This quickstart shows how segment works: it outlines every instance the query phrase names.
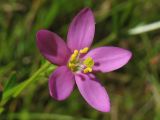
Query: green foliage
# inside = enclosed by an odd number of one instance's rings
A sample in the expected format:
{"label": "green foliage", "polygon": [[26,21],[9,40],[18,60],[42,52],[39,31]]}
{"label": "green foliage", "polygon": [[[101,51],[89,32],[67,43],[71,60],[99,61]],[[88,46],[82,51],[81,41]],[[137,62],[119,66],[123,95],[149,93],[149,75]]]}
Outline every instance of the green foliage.
{"label": "green foliage", "polygon": [[[160,96],[160,37],[159,33],[160,27],[159,23],[160,15],[159,17],[160,6],[158,0],[94,0],[75,0],[71,1],[65,0],[16,0],[7,0],[5,1],[0,1],[0,100],[0,119],[5,119],[9,120],[16,119],[24,120],[29,119],[38,119],[73,120],[71,119],[88,120],[94,119],[101,120],[148,120],[159,120],[160,102],[159,104]],[[48,78],[51,72],[52,73],[56,66],[46,62],[37,49],[35,39],[36,32],[40,29],[49,29],[61,35],[65,40],[69,23],[78,11],[85,7],[91,7],[94,12],[96,19],[96,31],[93,48],[94,47],[109,45],[122,47],[131,50],[133,53],[133,57],[127,65],[121,69],[110,73],[104,74],[98,73],[97,76],[107,89],[111,100],[111,113],[101,113],[89,107],[82,98],[77,89],[73,93],[66,101],[58,102],[53,100],[50,96],[48,90]]]}

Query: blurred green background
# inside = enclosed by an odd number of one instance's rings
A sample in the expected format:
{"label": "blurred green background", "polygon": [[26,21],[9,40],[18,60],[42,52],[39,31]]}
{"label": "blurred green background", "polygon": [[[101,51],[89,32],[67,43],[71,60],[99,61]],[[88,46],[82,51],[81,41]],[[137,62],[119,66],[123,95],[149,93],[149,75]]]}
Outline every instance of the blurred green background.
{"label": "blurred green background", "polygon": [[[132,120],[160,120],[160,12],[159,14],[160,8],[159,0],[69,0],[0,0],[0,92],[0,100],[0,120],[33,120],[37,119],[52,120]],[[37,49],[35,36],[37,31],[43,28],[53,31],[59,34],[62,38],[66,39],[68,26],[74,16],[85,7],[89,7],[93,10],[96,20],[96,30],[93,47],[108,45],[117,46],[131,50],[133,53],[133,57],[127,65],[116,71],[104,74],[98,73],[97,76],[101,81],[107,90],[111,101],[111,113],[102,113],[95,110],[88,105],[76,89],[67,100],[60,102],[53,100],[50,96],[48,90],[48,76],[56,67],[45,61]]]}

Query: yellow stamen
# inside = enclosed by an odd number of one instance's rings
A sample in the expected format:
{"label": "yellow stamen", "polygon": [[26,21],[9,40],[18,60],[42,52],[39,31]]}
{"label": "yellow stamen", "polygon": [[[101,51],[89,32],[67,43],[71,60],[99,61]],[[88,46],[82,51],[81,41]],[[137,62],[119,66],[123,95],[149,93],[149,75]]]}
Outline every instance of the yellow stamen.
{"label": "yellow stamen", "polygon": [[76,65],[72,63],[70,63],[68,64],[69,68],[75,68]]}
{"label": "yellow stamen", "polygon": [[71,62],[75,61],[77,56],[74,54],[72,54],[70,59],[70,63]]}
{"label": "yellow stamen", "polygon": [[89,48],[87,47],[86,47],[82,49],[81,48],[80,53],[82,53],[83,54],[88,52]]}
{"label": "yellow stamen", "polygon": [[78,56],[78,50],[74,50],[74,52],[71,56],[70,58],[70,62],[74,62],[75,61],[77,56]]}
{"label": "yellow stamen", "polygon": [[74,53],[73,54],[77,56],[78,54],[78,50],[74,50]]}
{"label": "yellow stamen", "polygon": [[81,51],[76,50],[75,49],[71,56],[69,60],[68,65],[69,69],[74,72],[78,71],[82,71],[81,70],[85,73],[92,72],[92,67],[94,66],[94,62],[92,58],[91,57],[87,57],[86,59],[82,61],[80,58],[80,55],[83,54],[87,53],[89,49],[90,48],[86,47],[80,50]]}
{"label": "yellow stamen", "polygon": [[92,58],[90,57],[86,58],[83,62],[83,64],[87,67],[93,68],[92,67],[94,66],[94,62]]}
{"label": "yellow stamen", "polygon": [[84,69],[83,72],[85,73],[92,72],[92,68],[88,67]]}

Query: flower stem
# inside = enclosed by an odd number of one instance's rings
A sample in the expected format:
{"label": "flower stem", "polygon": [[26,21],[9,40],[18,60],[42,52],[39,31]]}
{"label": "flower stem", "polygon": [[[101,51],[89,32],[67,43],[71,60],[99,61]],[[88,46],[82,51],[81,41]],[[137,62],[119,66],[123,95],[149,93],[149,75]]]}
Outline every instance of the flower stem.
{"label": "flower stem", "polygon": [[[30,85],[28,84],[32,84],[31,83],[36,81],[39,76],[44,73],[45,73],[46,69],[50,67],[48,66],[52,65],[48,62],[47,62],[41,66],[31,77],[18,85],[11,89],[5,92],[4,91],[3,99],[6,99],[10,97],[11,96],[16,97],[28,86]],[[54,68],[55,70],[55,65]]]}

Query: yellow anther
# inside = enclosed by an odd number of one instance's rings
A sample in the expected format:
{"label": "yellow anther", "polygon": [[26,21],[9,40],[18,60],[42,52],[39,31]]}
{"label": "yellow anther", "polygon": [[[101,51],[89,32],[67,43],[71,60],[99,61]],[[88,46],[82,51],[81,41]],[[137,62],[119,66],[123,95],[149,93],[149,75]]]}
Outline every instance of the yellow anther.
{"label": "yellow anther", "polygon": [[[79,71],[83,70],[84,73],[92,72],[92,68],[94,64],[94,62],[92,58],[91,57],[87,57],[86,59],[82,61],[80,58],[80,54],[83,54],[88,52],[89,48],[88,47],[84,47],[86,48],[79,50],[81,51],[75,50],[74,51],[70,57],[68,64],[68,68],[72,71],[75,72],[81,70]],[[82,68],[86,67],[85,68],[85,69]]]}
{"label": "yellow anther", "polygon": [[73,62],[76,60],[77,55],[73,54],[72,54],[70,58],[70,61]]}
{"label": "yellow anther", "polygon": [[74,68],[75,66],[75,64],[71,63],[68,64],[69,68]]}
{"label": "yellow anther", "polygon": [[89,48],[87,47],[86,47],[82,49],[81,48],[80,53],[82,53],[83,54],[88,52]]}
{"label": "yellow anther", "polygon": [[92,72],[92,68],[88,67],[84,69],[83,72],[85,73]]}
{"label": "yellow anther", "polygon": [[88,71],[91,72],[92,72],[92,68],[88,68]]}
{"label": "yellow anther", "polygon": [[70,58],[70,62],[74,62],[75,61],[77,56],[78,56],[78,50],[74,50],[74,52],[71,56]]}
{"label": "yellow anther", "polygon": [[77,56],[78,54],[78,50],[74,50],[74,53],[73,54]]}
{"label": "yellow anther", "polygon": [[87,67],[93,68],[92,67],[94,66],[94,62],[92,58],[90,57],[86,58],[83,62],[83,64]]}

